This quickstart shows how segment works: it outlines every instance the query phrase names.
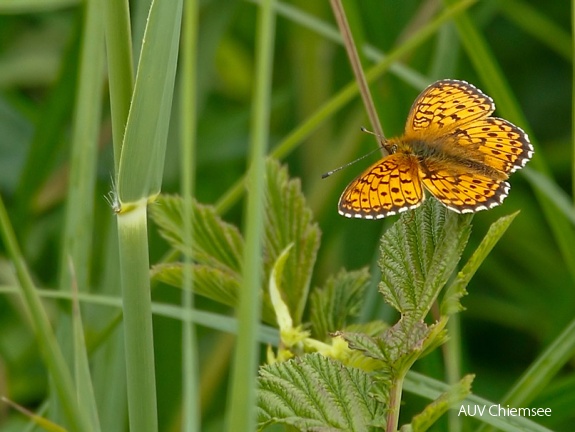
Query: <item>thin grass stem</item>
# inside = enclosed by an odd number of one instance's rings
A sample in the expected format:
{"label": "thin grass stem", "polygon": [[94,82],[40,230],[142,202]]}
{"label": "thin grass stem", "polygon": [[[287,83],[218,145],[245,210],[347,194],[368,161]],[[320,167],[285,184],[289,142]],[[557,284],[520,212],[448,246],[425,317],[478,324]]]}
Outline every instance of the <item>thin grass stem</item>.
{"label": "thin grass stem", "polygon": [[249,192],[246,208],[245,244],[242,277],[241,293],[238,310],[239,331],[232,370],[231,396],[227,416],[227,431],[234,432],[240,430],[250,431],[255,429],[256,422],[255,411],[256,390],[255,382],[258,359],[258,351],[257,330],[261,312],[259,292],[261,286],[262,248],[264,216],[265,156],[269,133],[270,97],[271,93],[275,23],[274,0],[263,1],[259,10],[256,34],[256,74],[254,94],[254,105],[252,117],[248,181]]}

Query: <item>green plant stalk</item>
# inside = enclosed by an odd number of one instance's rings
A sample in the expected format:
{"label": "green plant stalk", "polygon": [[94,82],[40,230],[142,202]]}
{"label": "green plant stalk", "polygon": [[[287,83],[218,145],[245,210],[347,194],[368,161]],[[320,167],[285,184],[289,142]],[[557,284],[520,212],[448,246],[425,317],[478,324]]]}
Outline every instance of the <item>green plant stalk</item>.
{"label": "green plant stalk", "polygon": [[390,388],[389,403],[389,407],[388,414],[386,420],[386,432],[396,432],[398,426],[401,402],[402,391],[403,387],[404,375],[398,376],[392,380]]}
{"label": "green plant stalk", "polygon": [[134,82],[133,62],[131,32],[128,0],[102,0],[104,4],[105,24],[109,85],[111,115],[114,150],[115,173],[118,172],[122,145],[126,123],[129,111]]}
{"label": "green plant stalk", "polygon": [[[270,154],[273,157],[281,160],[289,154],[327,120],[359,94],[358,84],[354,81],[346,86],[338,93],[321,107],[297,128],[278,144]],[[416,33],[408,40],[387,56],[381,62],[369,69],[366,73],[366,79],[368,83],[372,83],[388,71],[391,66],[403,56],[415,49],[433,35],[443,24],[474,4],[477,0],[464,0],[450,8],[440,15],[429,24]],[[239,200],[245,189],[245,178],[241,178],[216,202],[216,208],[219,214],[223,214]]]}
{"label": "green plant stalk", "polygon": [[[187,311],[180,307],[170,304],[152,303],[152,308],[153,314],[175,320],[190,320],[198,325],[224,333],[237,334],[237,321],[235,318],[219,314],[207,312],[201,310]],[[118,309],[122,308],[122,299],[116,297],[79,293],[78,298],[82,303],[107,307]],[[277,346],[279,338],[279,334],[278,329],[261,323],[258,329],[258,340],[262,343]],[[40,298],[53,299],[59,299],[68,301],[72,301],[71,293],[67,293],[45,289],[35,289]],[[96,342],[91,344],[89,352],[97,348],[103,339],[113,331],[117,324],[113,322],[103,329],[103,334],[99,334]],[[0,286],[0,294],[18,294],[19,290],[15,287]]]}
{"label": "green plant stalk", "polygon": [[[375,107],[362,67],[360,58],[351,31],[341,0],[331,0],[330,4],[339,27],[349,60],[353,70],[356,83],[358,84],[359,92],[362,97],[364,107],[367,113],[374,131],[377,135],[379,140],[385,141],[385,135],[378,116]],[[385,149],[381,150],[387,153]]]}
{"label": "green plant stalk", "polygon": [[267,0],[262,3],[258,13],[256,59],[256,73],[254,95],[254,108],[252,116],[249,167],[249,192],[246,209],[246,239],[242,272],[242,287],[238,311],[239,331],[232,372],[231,402],[227,415],[227,430],[231,432],[254,430],[256,425],[255,410],[256,391],[255,387],[258,358],[258,327],[261,311],[259,295],[262,275],[262,246],[264,217],[265,155],[269,132],[270,97],[272,76],[274,32],[275,26],[274,0]]}
{"label": "green plant stalk", "polygon": [[118,223],[121,281],[123,293],[123,301],[127,382],[127,386],[130,430],[142,432],[156,432],[158,428],[154,362],[153,337],[150,285],[146,211],[146,200],[142,199],[131,211],[118,215]]}
{"label": "green plant stalk", "polygon": [[163,172],[165,152],[171,112],[180,35],[182,0],[151,2],[135,83],[126,125],[116,179],[116,187],[113,206],[117,216],[124,318],[128,405],[130,430],[155,432],[158,428],[157,401],[155,375],[146,213],[146,204],[154,200],[160,192]]}
{"label": "green plant stalk", "polygon": [[13,263],[20,286],[20,294],[30,318],[40,351],[44,359],[47,368],[52,378],[62,409],[70,430],[81,432],[88,430],[85,426],[88,424],[77,404],[72,377],[55,337],[47,315],[28,271],[2,198],[0,197],[0,232],[9,256]]}
{"label": "green plant stalk", "polygon": [[[197,101],[198,90],[197,85],[197,74],[199,9],[198,0],[189,0],[184,3],[182,51],[182,66],[181,129],[182,141],[181,154],[182,158],[181,175],[181,189],[183,200],[183,226],[184,240],[191,248],[193,240],[192,228],[193,224],[192,198],[194,194],[196,166]],[[183,392],[182,399],[182,431],[192,432],[200,430],[201,424],[200,420],[199,379],[197,341],[194,323],[190,318],[182,322],[182,386]],[[184,267],[183,272],[182,308],[192,315],[194,306],[192,260],[189,255],[183,254]]]}
{"label": "green plant stalk", "polygon": [[[445,371],[448,384],[453,385],[461,379],[461,331],[459,314],[455,314],[449,317],[449,320],[447,324],[449,337],[443,349],[445,364]],[[450,410],[448,414],[449,431],[461,431],[462,419],[455,410]]]}

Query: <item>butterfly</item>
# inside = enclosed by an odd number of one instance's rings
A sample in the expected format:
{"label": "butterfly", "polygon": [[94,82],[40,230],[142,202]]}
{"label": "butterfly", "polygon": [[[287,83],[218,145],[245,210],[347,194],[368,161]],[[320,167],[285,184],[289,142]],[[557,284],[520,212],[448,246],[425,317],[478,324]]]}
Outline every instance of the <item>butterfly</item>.
{"label": "butterfly", "polygon": [[492,208],[502,203],[511,188],[507,181],[509,174],[525,166],[534,153],[526,133],[520,128],[506,120],[490,116],[496,108],[492,99],[474,86],[464,81],[445,79],[431,84],[415,100],[410,110],[403,136],[382,141],[382,144],[389,154],[367,169],[347,186],[340,198],[338,206],[340,215],[354,218],[377,219],[403,212],[418,207],[425,199],[425,189],[445,206],[458,213],[470,213]]}

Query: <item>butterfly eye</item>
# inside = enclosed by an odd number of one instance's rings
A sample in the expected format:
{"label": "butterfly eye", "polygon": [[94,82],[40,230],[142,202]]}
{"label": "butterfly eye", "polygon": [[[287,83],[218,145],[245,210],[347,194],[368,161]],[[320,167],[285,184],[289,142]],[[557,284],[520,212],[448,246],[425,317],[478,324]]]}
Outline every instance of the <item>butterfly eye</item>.
{"label": "butterfly eye", "polygon": [[387,151],[391,154],[392,154],[396,153],[397,149],[397,145],[395,144],[391,144],[393,145],[386,145],[385,147]]}

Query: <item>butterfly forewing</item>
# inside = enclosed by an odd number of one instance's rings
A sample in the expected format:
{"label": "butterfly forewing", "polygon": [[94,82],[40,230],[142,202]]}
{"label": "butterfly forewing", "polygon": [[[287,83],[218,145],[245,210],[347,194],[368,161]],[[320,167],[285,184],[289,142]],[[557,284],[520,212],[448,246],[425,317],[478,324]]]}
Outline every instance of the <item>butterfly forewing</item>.
{"label": "butterfly forewing", "polygon": [[405,128],[405,135],[409,136],[419,131],[433,135],[444,133],[457,126],[489,116],[495,109],[493,100],[472,85],[463,81],[451,80],[440,80],[426,88],[417,98],[412,105]]}
{"label": "butterfly forewing", "polygon": [[418,171],[418,163],[415,156],[402,153],[397,153],[386,157],[369,168],[354,180],[345,190],[339,199],[339,213],[347,217],[374,219],[382,218],[403,211],[417,207],[423,199],[423,190]]}

